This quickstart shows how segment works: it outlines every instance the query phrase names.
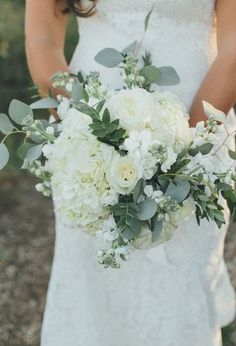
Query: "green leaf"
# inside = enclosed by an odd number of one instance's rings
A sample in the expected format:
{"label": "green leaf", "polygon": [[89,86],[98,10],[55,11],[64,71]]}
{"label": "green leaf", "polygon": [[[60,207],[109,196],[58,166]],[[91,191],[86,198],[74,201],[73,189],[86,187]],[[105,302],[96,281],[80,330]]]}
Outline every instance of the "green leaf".
{"label": "green leaf", "polygon": [[31,108],[26,104],[18,100],[15,100],[15,99],[11,101],[9,108],[9,115],[14,122],[20,125],[24,125],[26,120],[31,119],[33,120],[33,112]]}
{"label": "green leaf", "polygon": [[6,114],[1,113],[0,116],[0,132],[1,132],[6,135],[10,133],[14,130],[14,126]]}
{"label": "green leaf", "polygon": [[123,134],[124,135],[126,131],[122,128],[119,128],[116,132],[115,131],[113,135],[112,133],[112,136],[111,140],[117,141],[123,138]]}
{"label": "green leaf", "polygon": [[236,160],[236,152],[235,152],[230,149],[228,149],[228,153],[230,158],[234,160]]}
{"label": "green leaf", "polygon": [[86,90],[83,88],[82,93],[83,94],[83,98],[87,104],[89,101],[89,96]]}
{"label": "green leaf", "polygon": [[150,199],[141,202],[137,204],[139,208],[138,216],[137,214],[138,219],[143,221],[151,219],[153,217],[157,210],[157,202],[156,204],[155,200],[150,200]]}
{"label": "green leaf", "polygon": [[217,190],[220,191],[220,190],[227,191],[232,190],[232,186],[229,184],[224,183],[220,182],[221,183],[217,183]]}
{"label": "green leaf", "polygon": [[111,211],[112,211],[117,225],[119,230],[120,234],[127,239],[132,239],[137,237],[141,230],[141,223],[137,218],[138,207],[135,203],[131,202],[120,202],[110,207]]}
{"label": "green leaf", "polygon": [[0,169],[3,169],[5,167],[9,160],[9,152],[5,144],[4,143],[0,143]]}
{"label": "green leaf", "polygon": [[147,84],[158,83],[159,80],[161,76],[161,72],[160,71],[156,66],[152,65],[146,65],[148,66],[144,66],[140,71],[140,74],[144,77]]}
{"label": "green leaf", "polygon": [[80,70],[77,74],[77,77],[80,83],[83,83],[84,82],[84,78],[82,73]]}
{"label": "green leaf", "polygon": [[115,119],[117,120],[112,121],[108,127],[107,129],[107,133],[110,133],[108,134],[112,133],[118,129],[119,123],[119,119]]}
{"label": "green leaf", "polygon": [[105,103],[105,99],[101,101],[100,101],[97,106],[96,109],[97,112],[100,113]]}
{"label": "green leaf", "polygon": [[106,127],[109,126],[110,122],[110,114],[108,109],[106,108],[103,113],[102,121]]}
{"label": "green leaf", "polygon": [[135,188],[133,192],[133,199],[134,203],[136,203],[142,192],[143,191],[144,181],[143,179],[139,179],[137,183],[136,184]]}
{"label": "green leaf", "polygon": [[26,159],[30,161],[34,161],[38,159],[41,156],[42,152],[43,144],[39,144],[39,145],[34,146],[29,149],[26,155]]}
{"label": "green leaf", "polygon": [[122,54],[117,50],[113,48],[104,48],[94,57],[96,58],[94,58],[97,63],[109,68],[112,68],[117,66],[122,62],[124,58]]}
{"label": "green leaf", "polygon": [[165,190],[166,190],[170,182],[170,178],[169,178],[165,176],[159,176],[158,178],[158,182],[161,187]]}
{"label": "green leaf", "polygon": [[170,182],[165,193],[166,196],[170,196],[171,197],[179,203],[185,200],[189,194],[191,186],[190,185],[189,181],[187,180],[174,179],[173,182]]}
{"label": "green leaf", "polygon": [[44,98],[35,102],[30,105],[31,109],[43,109],[56,108],[58,107],[58,103],[55,99],[51,98]]}
{"label": "green leaf", "polygon": [[123,54],[127,54],[135,51],[135,50],[137,46],[137,42],[136,40],[134,41],[126,47],[124,48],[122,52]]}
{"label": "green leaf", "polygon": [[148,13],[145,18],[144,24],[145,32],[148,28],[151,16],[152,13],[155,6],[154,7],[154,3],[151,9]]}
{"label": "green leaf", "polygon": [[197,153],[201,152],[203,156],[204,155],[208,154],[211,151],[214,146],[214,144],[210,143],[205,143],[195,148],[190,148],[189,153],[191,156],[195,156]]}
{"label": "green leaf", "polygon": [[20,159],[24,160],[26,156],[26,155],[29,150],[30,149],[35,146],[34,144],[30,143],[22,143],[17,150],[17,154]]}
{"label": "green leaf", "polygon": [[152,242],[154,242],[158,240],[161,234],[163,227],[163,222],[161,221],[157,221],[157,219],[156,214],[151,220],[151,226],[152,238]]}
{"label": "green leaf", "polygon": [[169,66],[161,66],[163,67],[158,67],[159,73],[160,71],[160,76],[156,83],[161,86],[167,86],[179,84],[180,80],[180,79],[176,71],[173,67]]}
{"label": "green leaf", "polygon": [[126,239],[133,239],[137,238],[141,230],[141,221],[140,221],[136,219],[132,219],[130,223],[130,227],[129,225],[125,225],[125,226],[120,234]]}
{"label": "green leaf", "polygon": [[80,83],[74,83],[72,87],[71,96],[71,98],[74,103],[78,103],[80,100],[84,98],[83,93],[83,85]]}

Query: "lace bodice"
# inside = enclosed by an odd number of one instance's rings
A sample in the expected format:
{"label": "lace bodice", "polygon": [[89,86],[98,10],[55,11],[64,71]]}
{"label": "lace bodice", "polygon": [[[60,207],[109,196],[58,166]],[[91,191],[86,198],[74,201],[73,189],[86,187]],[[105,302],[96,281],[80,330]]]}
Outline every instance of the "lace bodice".
{"label": "lace bodice", "polygon": [[101,70],[104,81],[115,87],[121,87],[121,83],[118,69],[109,70],[98,65],[93,59],[97,52],[103,48],[110,46],[121,50],[134,40],[139,40],[143,33],[145,17],[155,2],[155,7],[150,22],[139,56],[146,50],[151,51],[153,63],[158,66],[165,65],[172,65],[177,71],[181,80],[180,84],[169,89],[178,94],[189,108],[198,87],[215,57],[217,52],[216,41],[216,34],[214,22],[215,16],[215,0],[137,0],[133,1],[121,0],[98,0],[96,14],[89,18],[79,18],[80,41],[72,60],[71,67],[74,72],[80,69],[85,72],[92,70]]}

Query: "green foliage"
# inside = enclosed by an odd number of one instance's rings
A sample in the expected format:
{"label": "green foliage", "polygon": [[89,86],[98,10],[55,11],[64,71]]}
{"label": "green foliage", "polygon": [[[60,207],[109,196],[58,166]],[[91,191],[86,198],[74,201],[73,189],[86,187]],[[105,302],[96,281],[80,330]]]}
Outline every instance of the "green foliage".
{"label": "green foliage", "polygon": [[103,113],[102,117],[97,116],[95,119],[93,116],[93,121],[90,125],[93,131],[92,132],[99,140],[103,142],[115,146],[113,147],[118,147],[124,139],[124,136],[126,132],[123,128],[119,128],[119,119],[114,119],[116,120],[111,121],[109,110],[106,108]]}
{"label": "green foliage", "polygon": [[117,67],[124,59],[124,55],[117,50],[113,48],[105,48],[100,51],[97,54],[94,59],[95,59],[96,62],[106,67],[110,68]]}
{"label": "green foliage", "polygon": [[110,207],[118,227],[119,227],[120,234],[125,238],[128,239],[135,239],[140,232],[141,230],[141,221],[138,220],[137,216],[139,211],[139,207],[134,203],[133,202],[128,200],[124,200]]}

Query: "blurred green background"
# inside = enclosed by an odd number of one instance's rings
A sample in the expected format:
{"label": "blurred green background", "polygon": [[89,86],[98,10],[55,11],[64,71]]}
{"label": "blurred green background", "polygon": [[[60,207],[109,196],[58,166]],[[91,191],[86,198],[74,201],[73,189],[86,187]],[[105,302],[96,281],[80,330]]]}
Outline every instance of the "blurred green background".
{"label": "blurred green background", "polygon": [[[24,47],[24,10],[25,0],[5,0],[0,2],[0,113],[7,113],[10,101],[15,98],[27,103],[30,103],[34,101],[37,93],[28,71]],[[70,16],[68,24],[67,37],[65,47],[65,54],[68,62],[70,61],[74,48],[78,41],[78,33],[75,16]],[[12,156],[6,170],[14,173],[19,172],[20,162],[12,149]],[[19,140],[14,135],[7,143],[13,149],[17,147]]]}
{"label": "blurred green background", "polygon": [[[4,171],[0,173],[0,318],[1,322],[0,329],[0,346],[35,346],[39,345],[39,338],[48,280],[51,268],[51,262],[53,253],[54,231],[54,221],[51,201],[45,199],[34,190],[35,180],[20,173],[20,163],[14,153],[11,162]],[[14,97],[30,104],[35,91],[27,68],[24,47],[24,0],[1,0],[0,5],[0,112],[6,113],[10,102]],[[236,288],[236,259],[235,232],[230,231],[226,244],[226,258],[233,282]],[[66,56],[69,62],[78,39],[76,19],[70,15],[65,51]],[[235,323],[223,330],[224,346],[236,346],[236,332]],[[17,147],[18,139],[14,138],[8,142],[13,148]]]}

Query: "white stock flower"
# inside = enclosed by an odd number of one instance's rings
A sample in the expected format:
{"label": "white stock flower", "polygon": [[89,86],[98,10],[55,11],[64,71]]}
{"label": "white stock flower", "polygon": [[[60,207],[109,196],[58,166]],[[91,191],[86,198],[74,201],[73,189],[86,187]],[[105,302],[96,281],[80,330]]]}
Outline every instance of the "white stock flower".
{"label": "white stock flower", "polygon": [[129,131],[136,129],[137,130],[141,130],[145,128],[147,124],[151,119],[153,115],[154,108],[154,104],[152,94],[144,89],[140,88],[132,88],[134,89],[121,90],[112,96],[107,102],[106,106],[109,110],[111,114],[112,119],[120,119],[120,126]]}
{"label": "white stock flower", "polygon": [[121,156],[117,152],[113,152],[113,156],[111,160],[110,165],[107,171],[107,179],[112,188],[113,188],[118,192],[122,194],[129,194],[134,188],[136,184],[140,177],[139,168],[133,158],[127,155],[125,156]]}

